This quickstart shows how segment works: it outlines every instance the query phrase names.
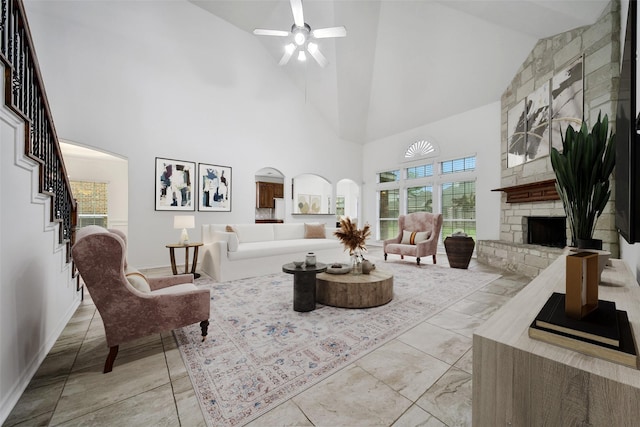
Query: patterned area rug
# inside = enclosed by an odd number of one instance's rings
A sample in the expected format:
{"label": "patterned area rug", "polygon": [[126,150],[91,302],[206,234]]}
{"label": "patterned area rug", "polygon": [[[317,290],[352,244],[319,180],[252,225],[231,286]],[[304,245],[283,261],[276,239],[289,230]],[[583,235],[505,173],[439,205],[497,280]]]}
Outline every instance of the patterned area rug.
{"label": "patterned area rug", "polygon": [[211,322],[207,339],[202,343],[198,324],[176,330],[174,333],[207,422],[211,426],[242,425],[254,419],[461,299],[496,279],[499,275],[443,267],[427,264],[419,267],[409,262],[387,262],[374,260],[379,267],[394,274],[394,300],[383,306],[366,309],[342,309],[318,304],[315,311],[301,313],[293,311],[293,276],[283,273],[218,284],[203,276],[195,284],[211,289]]}

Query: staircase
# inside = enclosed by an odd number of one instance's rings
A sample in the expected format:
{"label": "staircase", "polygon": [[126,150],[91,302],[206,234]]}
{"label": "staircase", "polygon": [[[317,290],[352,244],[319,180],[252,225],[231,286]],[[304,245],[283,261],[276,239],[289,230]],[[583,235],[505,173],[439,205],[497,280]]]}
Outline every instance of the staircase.
{"label": "staircase", "polygon": [[5,105],[25,121],[25,155],[37,162],[39,171],[39,192],[51,197],[50,221],[59,224],[58,244],[66,246],[66,261],[70,262],[70,248],[73,242],[75,227],[77,223],[77,211],[61,152],[59,143],[36,56],[22,0],[1,0],[0,21],[0,60],[5,64]]}

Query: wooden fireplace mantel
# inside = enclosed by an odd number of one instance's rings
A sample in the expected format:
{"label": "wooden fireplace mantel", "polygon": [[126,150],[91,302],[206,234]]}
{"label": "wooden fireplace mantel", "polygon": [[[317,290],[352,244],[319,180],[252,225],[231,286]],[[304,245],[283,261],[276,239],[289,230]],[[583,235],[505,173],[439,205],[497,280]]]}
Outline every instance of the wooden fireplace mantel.
{"label": "wooden fireplace mantel", "polygon": [[506,193],[507,197],[506,203],[522,203],[544,201],[559,200],[560,198],[555,187],[556,180],[554,179],[537,182],[495,189],[491,191],[502,191]]}

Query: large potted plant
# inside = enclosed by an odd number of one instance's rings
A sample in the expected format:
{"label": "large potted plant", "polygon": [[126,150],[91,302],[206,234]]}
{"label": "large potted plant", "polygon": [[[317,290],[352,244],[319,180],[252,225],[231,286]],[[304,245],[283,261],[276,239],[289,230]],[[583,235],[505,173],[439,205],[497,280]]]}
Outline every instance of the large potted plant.
{"label": "large potted plant", "polygon": [[609,179],[615,164],[615,136],[613,132],[609,133],[607,114],[602,120],[599,113],[597,121],[590,133],[584,120],[578,132],[569,126],[562,141],[563,153],[554,148],[551,149],[551,163],[556,176],[556,189],[563,203],[572,237],[572,246],[588,249],[602,249],[602,240],[593,239],[596,222],[602,213],[611,194]]}

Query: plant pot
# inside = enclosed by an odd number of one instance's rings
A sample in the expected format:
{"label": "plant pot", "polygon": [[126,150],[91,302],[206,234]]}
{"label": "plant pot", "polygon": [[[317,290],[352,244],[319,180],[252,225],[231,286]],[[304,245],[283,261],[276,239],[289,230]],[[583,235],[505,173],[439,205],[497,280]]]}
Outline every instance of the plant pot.
{"label": "plant pot", "polygon": [[602,240],[600,239],[583,239],[577,238],[576,240],[576,244],[578,249],[591,249],[602,250]]}
{"label": "plant pot", "polygon": [[444,239],[444,244],[450,267],[455,268],[466,269],[468,266],[472,256],[475,245],[475,243],[472,237],[456,237],[450,236]]}

